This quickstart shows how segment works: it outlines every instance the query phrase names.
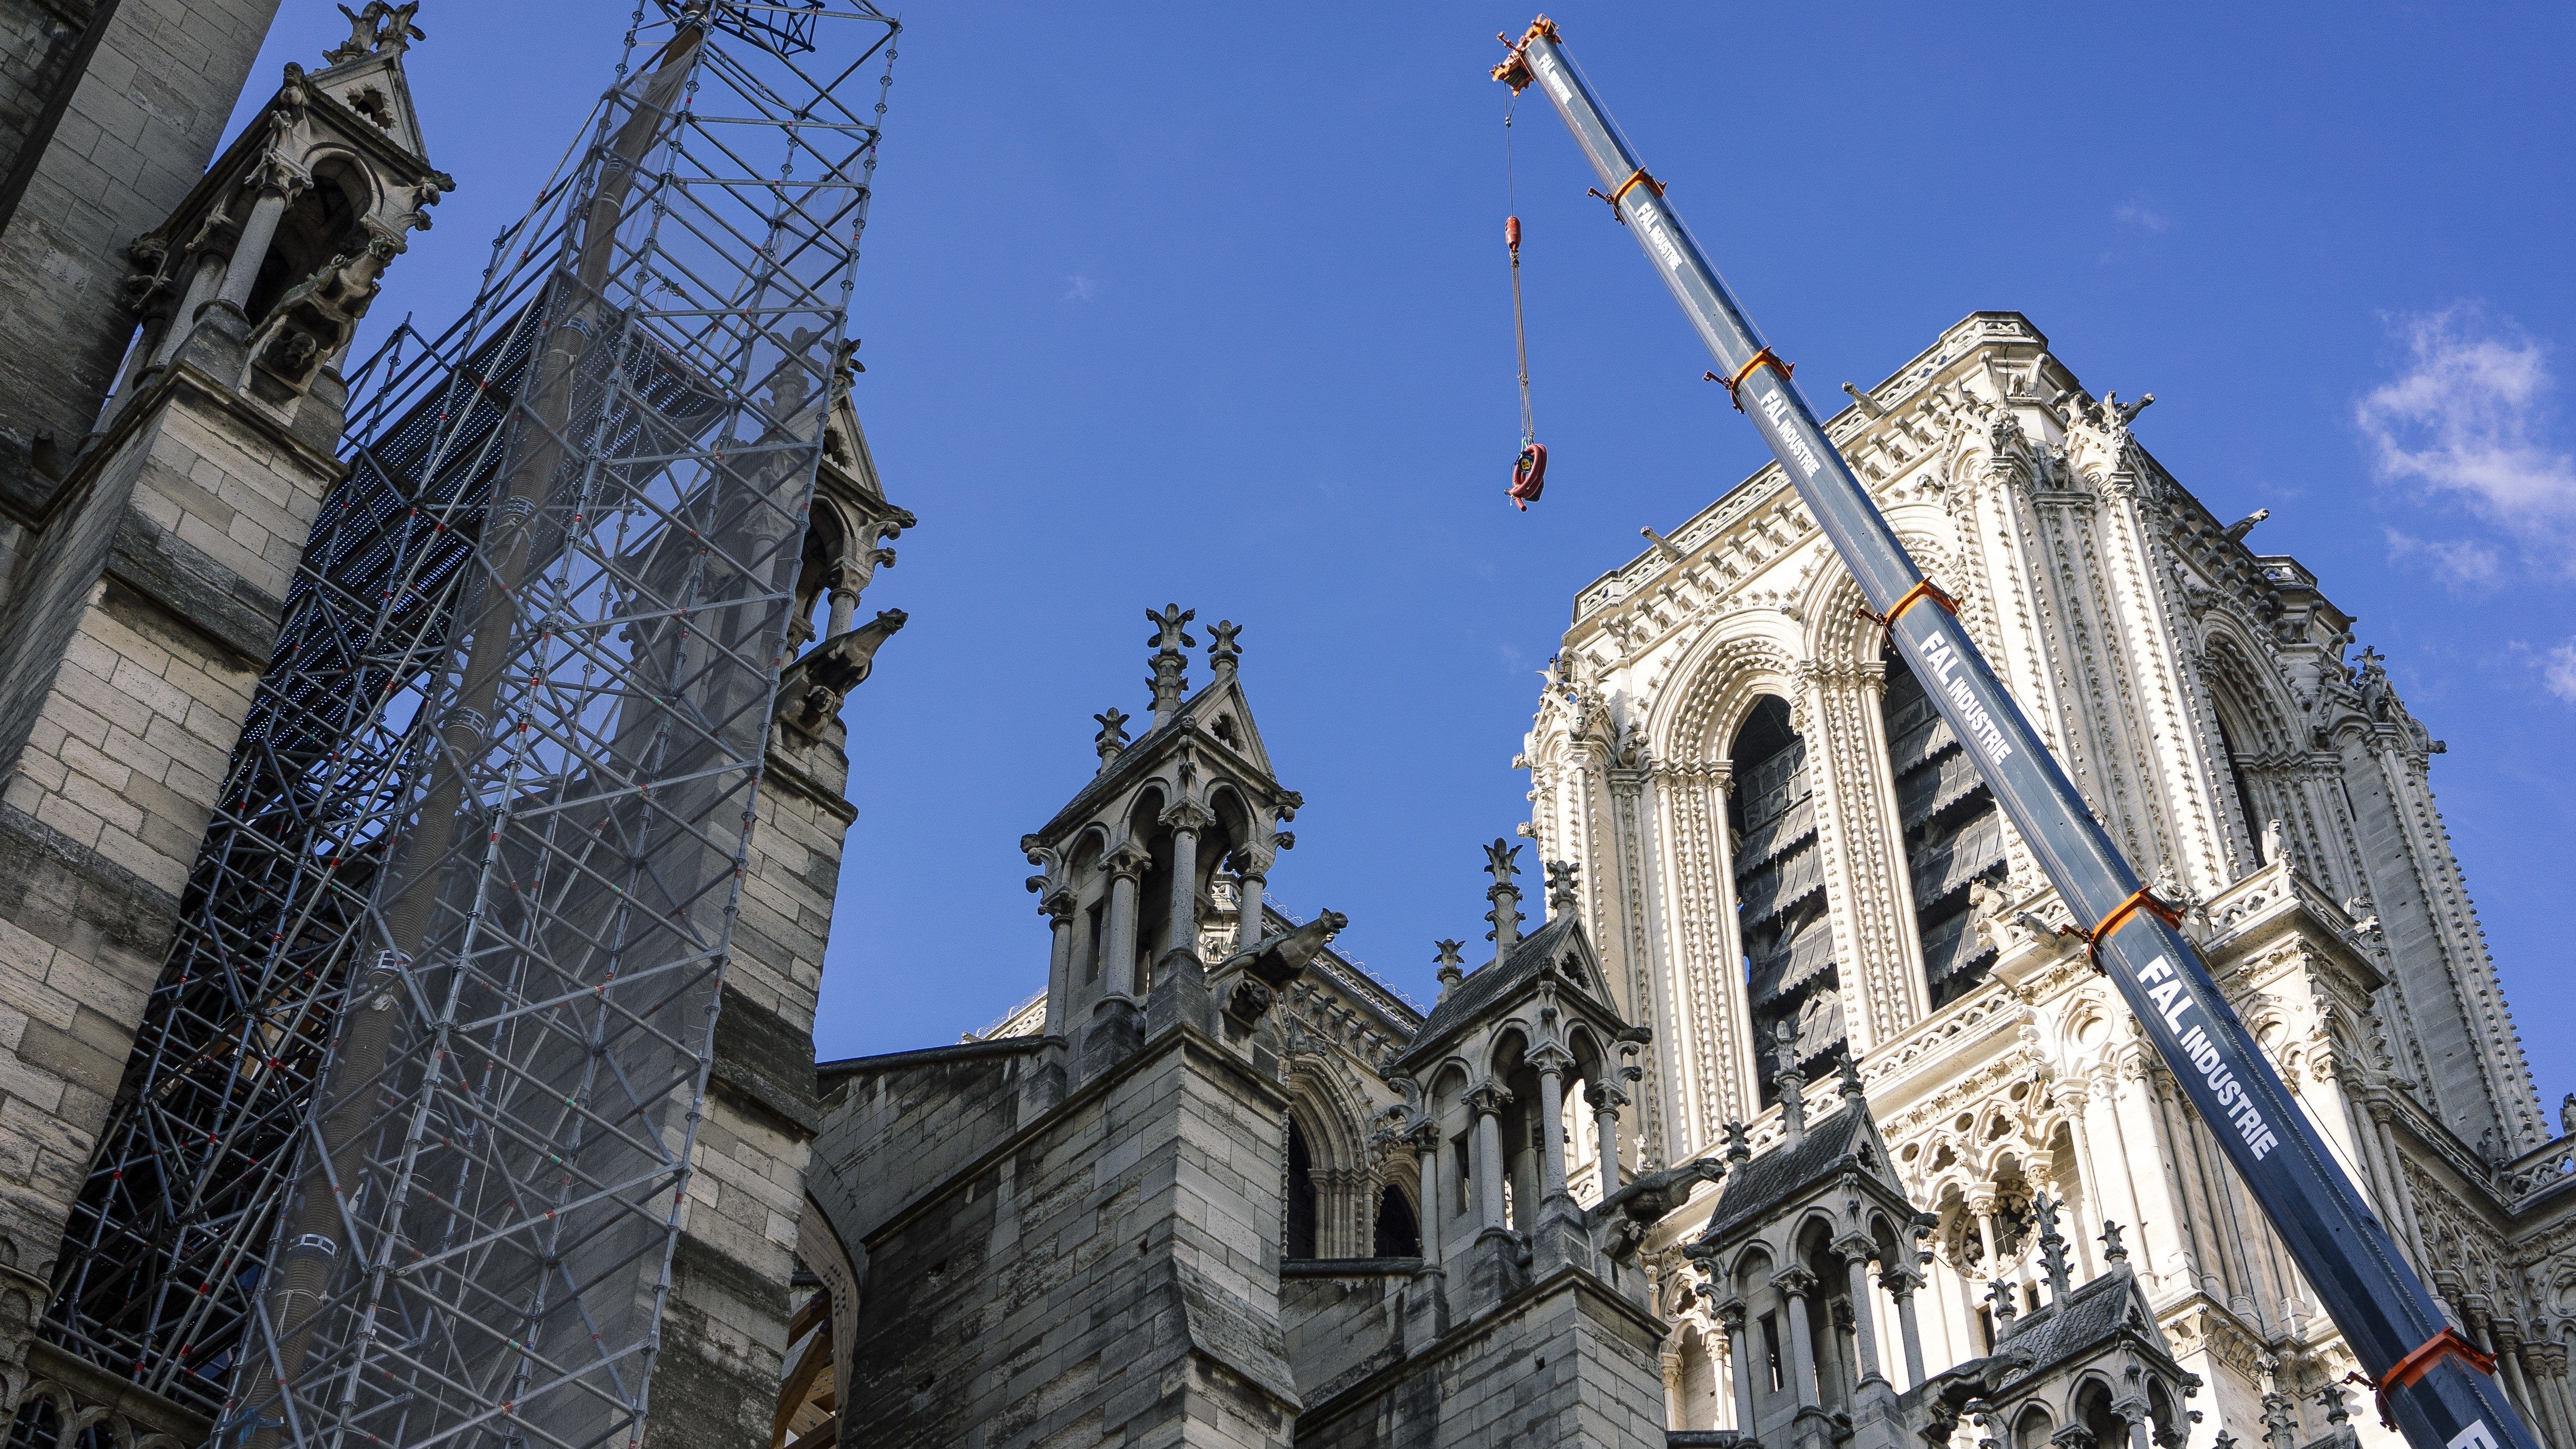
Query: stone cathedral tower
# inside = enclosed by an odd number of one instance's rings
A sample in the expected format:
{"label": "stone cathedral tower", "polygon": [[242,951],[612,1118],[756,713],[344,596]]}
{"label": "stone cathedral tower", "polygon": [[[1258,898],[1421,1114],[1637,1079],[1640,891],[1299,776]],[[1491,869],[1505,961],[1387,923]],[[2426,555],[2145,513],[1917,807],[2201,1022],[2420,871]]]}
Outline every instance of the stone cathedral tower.
{"label": "stone cathedral tower", "polygon": [[[1905,1191],[1930,1212],[1922,1330],[1937,1363],[1987,1354],[2045,1277],[2035,1203],[2062,1200],[2079,1276],[2102,1267],[2102,1223],[2132,1224],[2130,1270],[2181,1366],[2208,1383],[2191,1440],[2300,1442],[2342,1427],[2317,1397],[2354,1362],[2111,993],[2057,928],[2069,919],[1776,468],[1760,472],[1581,592],[1523,754],[1541,852],[1583,864],[1581,908],[1623,1011],[1655,1031],[1639,1102],[1647,1164],[1681,1163],[1722,1150],[1726,1123],[1748,1121],[1757,1144],[1781,1132],[1781,1082],[1855,1065]],[[1927,574],[1961,600],[1961,615],[2117,841],[2186,913],[2188,930],[2350,1174],[2463,1326],[2502,1357],[2504,1382],[2545,1438],[2576,1432],[2565,1373],[2576,1311],[2567,1139],[2550,1134],[2429,785],[2433,740],[2309,571],[2207,512],[2132,434],[2145,405],[2087,391],[2022,316],[1968,317],[1828,425]],[[1680,1314],[1669,1350],[1676,1385],[1723,1383],[1726,1336],[1700,1306]],[[1735,1427],[1725,1395],[1675,1390],[1675,1429]],[[1706,1201],[1664,1223],[1651,1250],[1687,1278],[1678,1246],[1707,1215]]]}

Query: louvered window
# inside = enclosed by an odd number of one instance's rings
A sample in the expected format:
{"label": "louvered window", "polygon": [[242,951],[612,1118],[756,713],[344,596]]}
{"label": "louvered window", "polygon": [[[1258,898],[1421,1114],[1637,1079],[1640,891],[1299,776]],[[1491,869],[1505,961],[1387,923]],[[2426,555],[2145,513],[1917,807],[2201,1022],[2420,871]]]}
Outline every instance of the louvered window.
{"label": "louvered window", "polygon": [[2004,875],[2003,826],[1993,798],[1956,738],[1904,661],[1891,654],[1886,661],[1888,685],[1882,706],[1927,977],[1936,1009],[1974,986],[1989,970],[1996,956],[1969,921],[1969,887],[1980,880],[1993,883]]}
{"label": "louvered window", "polygon": [[1842,1052],[1844,1035],[1831,933],[1825,914],[1822,861],[1817,845],[1814,801],[1804,742],[1792,729],[1785,701],[1767,697],[1753,710],[1730,748],[1735,784],[1727,805],[1734,850],[1734,881],[1765,1103],[1776,1099],[1774,1042],[1784,1021],[1796,1034],[1801,1070],[1811,1080]]}

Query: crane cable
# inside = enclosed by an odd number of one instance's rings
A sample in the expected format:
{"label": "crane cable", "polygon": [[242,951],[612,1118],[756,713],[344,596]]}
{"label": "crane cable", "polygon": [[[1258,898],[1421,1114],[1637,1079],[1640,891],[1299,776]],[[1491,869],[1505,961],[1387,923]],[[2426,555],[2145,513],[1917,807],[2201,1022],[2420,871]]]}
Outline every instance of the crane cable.
{"label": "crane cable", "polygon": [[1516,509],[1525,512],[1529,502],[1537,501],[1542,491],[1548,450],[1536,441],[1530,391],[1520,267],[1521,226],[1516,213],[1516,184],[1513,171],[1512,138],[1513,114],[1519,96],[1516,90],[1507,106],[1504,122],[1506,149],[1507,207],[1506,238],[1510,259],[1521,425],[1521,447],[1513,471],[1513,482],[1507,493]]}

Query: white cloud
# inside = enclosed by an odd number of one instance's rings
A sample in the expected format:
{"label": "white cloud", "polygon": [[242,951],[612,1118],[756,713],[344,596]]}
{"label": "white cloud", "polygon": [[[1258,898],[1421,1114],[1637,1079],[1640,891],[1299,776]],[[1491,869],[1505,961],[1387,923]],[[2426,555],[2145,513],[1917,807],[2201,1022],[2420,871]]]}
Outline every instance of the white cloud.
{"label": "white cloud", "polygon": [[[2371,452],[2374,471],[2385,481],[2412,485],[2425,500],[2454,504],[2495,531],[2539,571],[2576,576],[2576,458],[2548,442],[2556,386],[2545,345],[2508,323],[2490,322],[2476,306],[2463,304],[2434,313],[2392,319],[2392,329],[2407,348],[2407,363],[2394,379],[2368,392],[2355,407],[2355,422]],[[2504,551],[2495,544],[2426,542],[2414,547],[2440,567],[2500,573]]]}
{"label": "white cloud", "polygon": [[2170,218],[2149,205],[2142,194],[2130,198],[2115,209],[2115,219],[2139,227],[2151,233],[2163,233],[2171,228]]}
{"label": "white cloud", "polygon": [[2392,561],[2405,562],[2421,560],[2429,564],[2436,576],[2457,587],[2474,588],[2496,584],[2506,572],[2504,556],[2492,546],[2471,540],[2422,539],[2391,528],[2384,530]]}
{"label": "white cloud", "polygon": [[2571,704],[2576,704],[2576,637],[2543,652],[2537,660],[2544,686],[2553,694]]}
{"label": "white cloud", "polygon": [[1100,284],[1093,278],[1078,273],[1067,278],[1069,286],[1062,300],[1087,302],[1092,301],[1100,292]]}

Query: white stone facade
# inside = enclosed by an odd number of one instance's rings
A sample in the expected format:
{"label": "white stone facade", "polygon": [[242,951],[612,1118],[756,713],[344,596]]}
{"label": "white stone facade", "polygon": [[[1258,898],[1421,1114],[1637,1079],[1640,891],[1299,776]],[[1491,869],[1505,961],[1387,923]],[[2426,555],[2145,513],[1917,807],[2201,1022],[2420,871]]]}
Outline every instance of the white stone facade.
{"label": "white stone facade", "polygon": [[[1777,467],[1767,468],[1582,591],[1524,751],[1540,858],[1581,864],[1581,910],[1625,1014],[1655,1031],[1638,1105],[1646,1167],[1720,1152],[1731,1120],[1776,1135],[1756,1047],[1757,1016],[1790,1010],[1779,980],[1804,980],[1803,1037],[1840,1026],[1913,1199],[1936,1209],[1923,1328],[1933,1370],[1983,1354],[1989,1280],[2028,1284],[2036,1271],[2024,1206],[2034,1188],[2072,1203],[2078,1267],[2098,1270],[2104,1220],[2124,1224],[2140,1277],[2183,1365],[2207,1381],[2192,1442],[2260,1439],[2267,1392],[2293,1397],[2298,1444],[2328,1431],[2318,1393],[2354,1363],[2081,947],[2052,933],[2069,918],[2008,826],[1972,885],[1931,822],[1975,816],[1969,781],[1946,786],[1929,813],[1892,763],[1882,633]],[[2131,434],[2140,404],[2088,394],[2017,313],[1976,313],[1827,427],[2139,872],[2188,905],[2187,927],[2351,1174],[2457,1317],[2505,1360],[2504,1377],[2544,1437],[2570,1442],[2566,1344],[2576,1322],[2567,1144],[2549,1131],[2428,781],[2435,742],[2398,699],[2378,661],[2294,559],[2258,554],[2179,485]],[[1800,878],[1825,930],[1749,979],[1738,871],[1731,748],[1766,696],[1778,697],[1803,745],[1814,859]],[[1695,1411],[1683,1380],[1709,1382],[1697,1345],[1725,1339],[1684,1309],[1668,1361],[1680,1429],[1729,1427],[1722,1394]],[[1937,1001],[1925,967],[1929,925],[1966,890],[1966,942],[1933,953],[1963,963]],[[1695,1234],[1706,1207],[1663,1225],[1663,1246]],[[2352,1423],[2373,1444],[2395,1441],[2364,1409]],[[1778,850],[1759,822],[1744,839]]]}

